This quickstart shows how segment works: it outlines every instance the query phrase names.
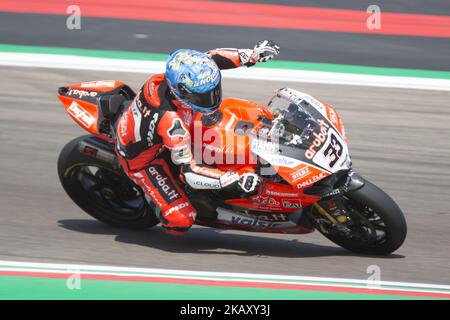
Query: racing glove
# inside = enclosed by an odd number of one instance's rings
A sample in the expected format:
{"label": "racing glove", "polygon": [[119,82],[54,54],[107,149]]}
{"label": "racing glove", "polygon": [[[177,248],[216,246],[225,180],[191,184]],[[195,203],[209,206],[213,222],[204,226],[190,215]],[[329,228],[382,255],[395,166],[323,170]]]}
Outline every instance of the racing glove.
{"label": "racing glove", "polygon": [[260,178],[257,174],[251,173],[245,173],[241,175],[235,172],[228,172],[220,177],[220,183],[221,187],[230,190],[238,190],[239,192],[249,194],[256,193],[261,182]]}
{"label": "racing glove", "polygon": [[248,194],[253,193],[257,191],[261,181],[260,177],[256,174],[252,173],[245,173],[240,176],[238,183],[240,190]]}
{"label": "racing glove", "polygon": [[266,62],[272,59],[279,54],[280,50],[280,46],[274,42],[270,40],[264,40],[257,42],[253,49],[254,50],[248,49],[238,49],[241,62],[241,65],[244,65],[248,67],[253,66],[257,62]]}

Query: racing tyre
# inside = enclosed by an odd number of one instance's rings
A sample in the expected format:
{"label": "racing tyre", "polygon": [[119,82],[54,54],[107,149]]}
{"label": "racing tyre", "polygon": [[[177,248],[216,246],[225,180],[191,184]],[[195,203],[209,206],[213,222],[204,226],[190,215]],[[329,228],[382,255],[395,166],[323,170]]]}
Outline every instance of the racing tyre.
{"label": "racing tyre", "polygon": [[403,243],[406,237],[407,231],[407,225],[402,211],[389,195],[369,181],[365,180],[365,185],[361,188],[355,191],[350,192],[345,195],[343,200],[345,205],[348,209],[348,215],[352,222],[351,228],[352,234],[344,236],[342,233],[332,233],[324,232],[319,227],[318,229],[324,236],[340,246],[354,252],[372,255],[387,255],[398,249]]}
{"label": "racing tyre", "polygon": [[[80,208],[93,217],[102,222],[115,227],[135,229],[145,229],[159,224],[159,220],[155,214],[155,207],[147,202],[141,189],[110,161],[105,161],[94,155],[101,152],[108,155],[114,160],[115,156],[113,146],[107,142],[95,136],[89,135],[76,138],[64,146],[58,158],[58,173],[61,184],[68,195]],[[79,145],[87,141],[93,148],[94,152],[83,153]]]}

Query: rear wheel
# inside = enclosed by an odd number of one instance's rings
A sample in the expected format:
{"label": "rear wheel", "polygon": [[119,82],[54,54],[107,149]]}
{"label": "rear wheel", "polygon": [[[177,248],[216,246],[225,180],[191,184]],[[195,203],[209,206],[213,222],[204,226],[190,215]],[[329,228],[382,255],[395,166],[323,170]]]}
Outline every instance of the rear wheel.
{"label": "rear wheel", "polygon": [[[76,204],[88,214],[102,222],[117,227],[137,229],[143,229],[151,227],[159,223],[159,220],[154,213],[154,207],[147,202],[141,189],[132,182],[125,174],[114,168],[112,164],[97,159],[84,154],[79,151],[79,143],[85,138],[93,139],[97,138],[87,136],[83,136],[75,139],[70,142],[62,149],[58,161],[58,171],[59,177],[65,191]],[[106,144],[102,140],[96,142]]]}
{"label": "rear wheel", "polygon": [[[318,225],[318,230],[326,237],[338,245],[351,251],[365,254],[386,255],[391,253],[399,248],[403,243],[406,237],[407,231],[407,226],[403,213],[396,203],[382,190],[370,182],[365,181],[365,185],[360,189],[349,193],[339,199],[339,200],[345,211],[346,221],[341,224],[332,226],[324,224],[323,221]],[[321,216],[315,207],[313,210],[315,218]]]}

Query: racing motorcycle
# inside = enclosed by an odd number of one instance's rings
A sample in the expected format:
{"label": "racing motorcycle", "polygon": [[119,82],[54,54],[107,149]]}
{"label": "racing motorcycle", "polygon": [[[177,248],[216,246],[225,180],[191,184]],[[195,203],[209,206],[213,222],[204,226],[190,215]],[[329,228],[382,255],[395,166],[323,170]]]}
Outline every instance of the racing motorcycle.
{"label": "racing motorcycle", "polygon": [[[405,240],[407,228],[403,213],[396,203],[382,190],[353,171],[343,124],[335,109],[307,94],[288,88],[281,88],[265,106],[249,101],[231,98],[224,99],[217,111],[211,114],[197,114],[194,119],[193,154],[205,163],[213,159],[214,165],[225,171],[245,172],[254,171],[262,177],[262,182],[256,193],[244,196],[234,191],[194,189],[180,182],[197,211],[196,224],[216,228],[275,233],[306,234],[317,230],[334,243],[351,251],[364,254],[385,255],[397,250]],[[58,161],[58,174],[64,190],[79,207],[98,220],[116,227],[143,229],[159,224],[158,209],[138,186],[121,169],[115,151],[116,123],[122,112],[129,107],[136,94],[129,86],[122,82],[113,80],[100,80],[59,87],[58,96],[69,116],[90,133],[72,140],[62,149]]]}

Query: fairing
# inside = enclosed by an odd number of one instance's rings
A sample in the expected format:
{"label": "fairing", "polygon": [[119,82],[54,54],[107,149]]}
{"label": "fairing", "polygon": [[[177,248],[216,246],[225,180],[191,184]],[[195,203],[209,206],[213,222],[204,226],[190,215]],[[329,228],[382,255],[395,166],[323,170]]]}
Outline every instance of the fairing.
{"label": "fairing", "polygon": [[127,85],[122,82],[113,80],[100,80],[78,83],[65,86],[58,89],[58,97],[64,106],[66,111],[72,119],[78,123],[82,128],[95,135],[102,135],[105,133],[103,129],[104,123],[110,116],[111,97],[116,97],[121,94],[124,100],[131,100],[135,94]]}
{"label": "fairing", "polygon": [[251,144],[252,152],[256,154],[272,165],[280,176],[298,189],[302,189],[312,185],[322,179],[342,170],[348,170],[351,164],[343,125],[336,111],[327,105],[306,94],[287,88],[279,90],[271,100],[268,108],[275,115],[275,120],[265,125],[253,139]]}

